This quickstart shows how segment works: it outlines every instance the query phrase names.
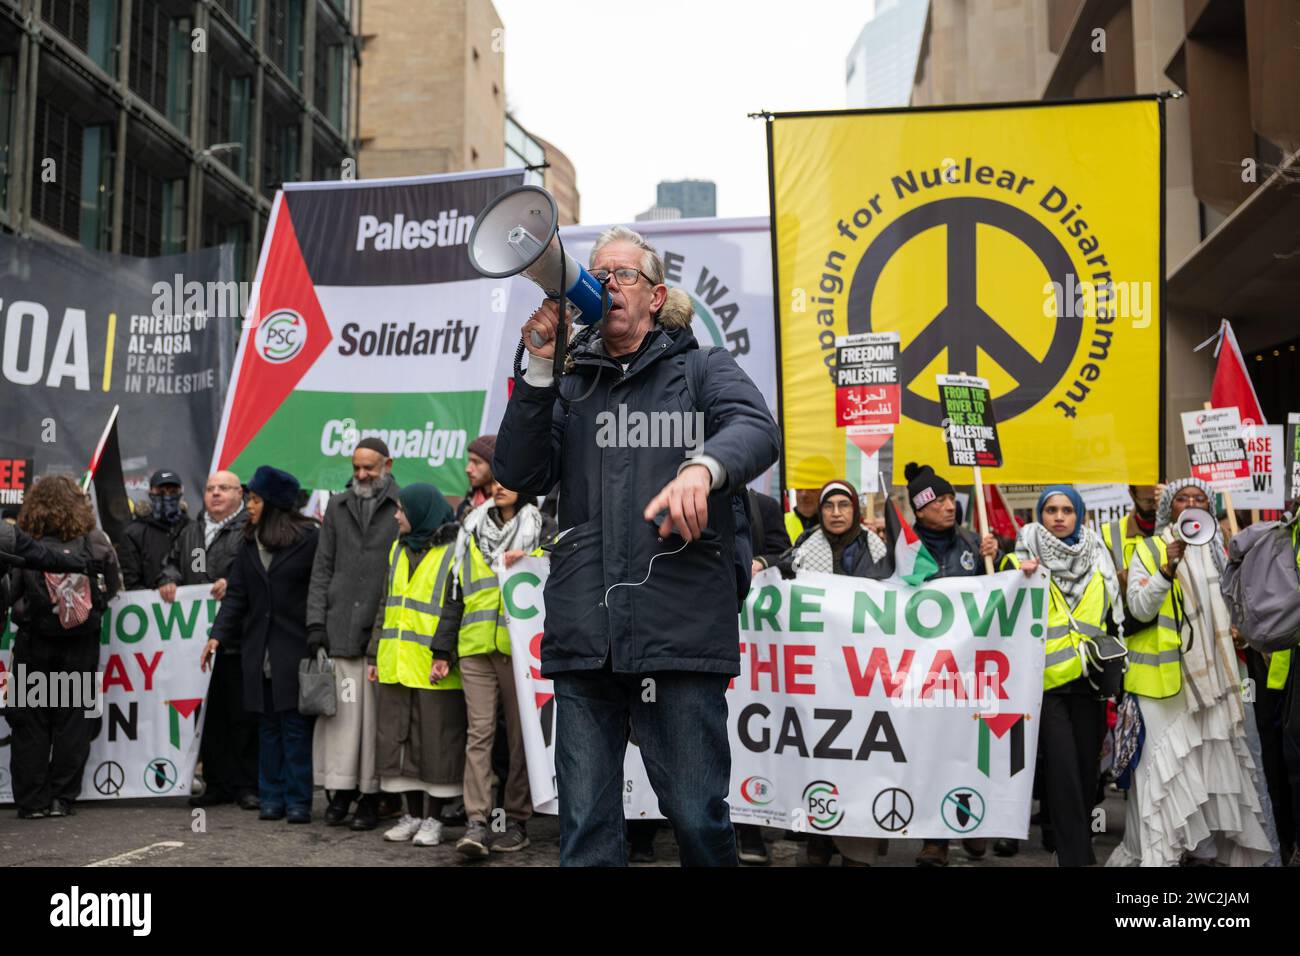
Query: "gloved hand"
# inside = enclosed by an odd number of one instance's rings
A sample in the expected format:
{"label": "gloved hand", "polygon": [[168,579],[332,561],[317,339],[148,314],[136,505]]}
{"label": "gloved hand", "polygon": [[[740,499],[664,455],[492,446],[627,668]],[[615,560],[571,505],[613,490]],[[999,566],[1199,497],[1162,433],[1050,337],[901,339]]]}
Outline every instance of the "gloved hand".
{"label": "gloved hand", "polygon": [[796,571],[794,567],[794,557],[792,554],[785,557],[780,561],[776,565],[782,578],[786,580],[793,580],[796,576]]}
{"label": "gloved hand", "polygon": [[314,656],[319,648],[327,647],[327,633],[326,628],[322,625],[309,626],[307,637],[307,648],[310,656]]}

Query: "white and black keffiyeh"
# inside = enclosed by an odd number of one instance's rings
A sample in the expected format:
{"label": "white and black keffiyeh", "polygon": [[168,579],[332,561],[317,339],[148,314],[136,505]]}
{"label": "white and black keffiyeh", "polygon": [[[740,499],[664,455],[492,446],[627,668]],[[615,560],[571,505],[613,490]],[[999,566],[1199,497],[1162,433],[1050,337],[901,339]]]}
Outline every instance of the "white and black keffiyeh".
{"label": "white and black keffiyeh", "polygon": [[512,519],[501,524],[494,500],[489,499],[466,515],[457,538],[454,561],[456,580],[460,580],[459,572],[468,552],[470,536],[474,538],[486,562],[491,565],[497,556],[512,550],[532,550],[541,543],[543,515],[535,505],[520,503]]}
{"label": "white and black keffiyeh", "polygon": [[1122,603],[1113,561],[1101,538],[1087,525],[1081,529],[1078,544],[1070,545],[1058,538],[1042,524],[1035,522],[1023,525],[1017,536],[1015,551],[1018,559],[1036,558],[1050,574],[1053,582],[1073,607],[1082,596],[1094,573],[1101,570],[1109,600],[1118,621],[1122,619]]}
{"label": "white and black keffiyeh", "polygon": [[[819,526],[810,532],[798,546],[793,561],[794,569],[831,574],[836,573],[834,556],[831,544]],[[886,548],[879,536],[869,530],[862,530],[860,537],[865,538],[873,561],[879,562],[886,556]]]}

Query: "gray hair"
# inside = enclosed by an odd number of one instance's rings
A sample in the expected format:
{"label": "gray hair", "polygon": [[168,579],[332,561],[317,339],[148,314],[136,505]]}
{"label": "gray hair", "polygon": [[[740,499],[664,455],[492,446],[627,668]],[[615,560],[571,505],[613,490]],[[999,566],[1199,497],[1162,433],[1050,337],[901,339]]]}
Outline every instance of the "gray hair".
{"label": "gray hair", "polygon": [[597,255],[603,247],[613,242],[624,242],[632,244],[642,250],[642,262],[641,269],[652,281],[656,285],[664,283],[665,272],[662,258],[656,249],[640,234],[625,226],[617,225],[602,232],[595,242],[590,253],[589,266],[594,262]]}

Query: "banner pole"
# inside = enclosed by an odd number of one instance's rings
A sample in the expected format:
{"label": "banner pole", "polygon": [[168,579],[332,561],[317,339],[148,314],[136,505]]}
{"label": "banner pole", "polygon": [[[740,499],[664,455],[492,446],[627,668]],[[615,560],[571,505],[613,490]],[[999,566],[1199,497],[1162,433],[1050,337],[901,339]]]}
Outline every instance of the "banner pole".
{"label": "banner pole", "polygon": [[[984,497],[981,467],[977,465],[972,467],[977,514],[981,543],[984,536],[988,534],[988,522]],[[993,559],[989,556],[984,556],[983,560],[987,574],[994,574]]]}
{"label": "banner pole", "polygon": [[[1231,492],[1225,491],[1223,495],[1225,508],[1229,524],[1229,528],[1230,536],[1235,536],[1239,533],[1239,529],[1231,496]],[[1203,410],[1212,410],[1213,406],[1209,400],[1203,403]]]}

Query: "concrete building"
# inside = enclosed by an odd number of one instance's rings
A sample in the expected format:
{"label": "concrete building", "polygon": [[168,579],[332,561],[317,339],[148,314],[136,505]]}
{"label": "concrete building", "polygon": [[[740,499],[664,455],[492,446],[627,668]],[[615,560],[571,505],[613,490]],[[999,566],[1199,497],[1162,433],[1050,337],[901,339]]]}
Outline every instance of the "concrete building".
{"label": "concrete building", "polygon": [[0,0],[0,228],[22,235],[148,257],[229,242],[235,245],[237,278],[251,278],[275,191],[282,181],[333,178],[354,170],[358,64],[355,32],[356,2],[347,0]]}
{"label": "concrete building", "polygon": [[707,218],[716,216],[716,183],[706,180],[661,181],[657,186],[656,207],[678,208],[681,218]]}
{"label": "concrete building", "polygon": [[364,178],[382,178],[500,167],[505,153],[504,27],[490,0],[365,0],[362,39],[366,66],[361,83],[361,130],[360,167]]}
{"label": "concrete building", "polygon": [[850,108],[879,108],[908,106],[911,96],[912,88],[928,4],[927,0],[869,0],[868,19],[846,59],[846,106]]}
{"label": "concrete building", "polygon": [[360,164],[365,178],[407,176],[490,168],[550,165],[526,176],[525,181],[544,186],[555,195],[563,224],[577,223],[579,200],[573,164],[554,146],[530,133],[507,109],[504,69],[504,28],[491,0],[365,0],[364,53],[367,68],[362,83]]}
{"label": "concrete building", "polygon": [[1295,306],[1300,300],[1300,108],[1300,0],[931,0],[913,87],[912,105],[1041,99],[1064,100],[1182,90],[1186,96],[1166,101],[1166,460],[1174,473],[1187,468],[1179,413],[1199,407],[1208,396],[1213,364],[1206,351],[1193,356],[1192,348],[1214,332],[1221,318],[1230,319],[1246,354],[1266,418],[1275,424],[1300,407],[1295,383],[1300,380],[1300,329]]}

